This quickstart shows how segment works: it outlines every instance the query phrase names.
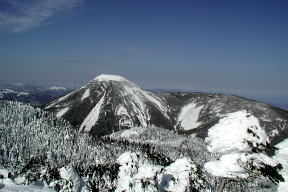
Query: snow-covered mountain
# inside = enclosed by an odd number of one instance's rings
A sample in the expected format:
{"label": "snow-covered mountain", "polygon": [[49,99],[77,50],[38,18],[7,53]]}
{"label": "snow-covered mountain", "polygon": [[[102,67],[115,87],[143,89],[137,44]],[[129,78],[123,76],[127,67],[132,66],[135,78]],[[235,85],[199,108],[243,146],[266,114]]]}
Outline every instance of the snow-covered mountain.
{"label": "snow-covered mountain", "polygon": [[67,120],[81,131],[88,132],[99,135],[106,135],[124,129],[135,127],[146,127],[155,126],[176,131],[183,134],[194,134],[204,139],[207,135],[208,129],[214,125],[227,114],[243,110],[246,110],[258,118],[261,125],[270,137],[276,139],[271,139],[274,144],[278,143],[288,137],[288,112],[272,106],[252,100],[232,95],[220,94],[173,92],[162,93],[156,92],[155,93],[144,90],[135,84],[120,76],[112,75],[100,75],[91,81],[86,85],[46,105],[45,109],[55,113],[58,118],[62,117]]}
{"label": "snow-covered mountain", "polygon": [[199,93],[188,93],[178,92],[176,93],[157,93],[157,96],[161,98],[165,98],[171,110],[170,117],[178,132],[185,134],[194,134],[204,139],[207,135],[209,128],[218,123],[218,121],[227,115],[235,112],[245,110],[252,114],[259,120],[261,127],[263,127],[270,138],[273,144],[279,143],[284,139],[288,137],[288,112],[270,105],[262,103],[249,99],[233,95],[221,94]]}
{"label": "snow-covered mountain", "polygon": [[86,85],[44,106],[46,110],[55,112],[57,117],[62,117],[70,121],[71,124],[79,128],[80,131],[93,133],[99,135],[104,135],[124,129],[140,126],[143,127],[147,127],[153,125],[160,127],[164,127],[168,129],[173,129],[173,125],[169,116],[168,106],[165,100],[150,92],[144,90],[135,84],[120,76],[112,75],[100,75],[91,81]]}

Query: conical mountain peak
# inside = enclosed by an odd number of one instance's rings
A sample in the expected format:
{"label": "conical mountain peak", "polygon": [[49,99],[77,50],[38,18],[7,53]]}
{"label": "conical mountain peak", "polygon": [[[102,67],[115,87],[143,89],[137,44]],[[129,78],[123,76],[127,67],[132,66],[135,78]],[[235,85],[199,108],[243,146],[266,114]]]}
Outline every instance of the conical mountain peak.
{"label": "conical mountain peak", "polygon": [[94,78],[94,81],[103,81],[107,82],[112,81],[125,82],[129,81],[127,79],[123,77],[118,75],[117,75],[104,74],[100,75]]}

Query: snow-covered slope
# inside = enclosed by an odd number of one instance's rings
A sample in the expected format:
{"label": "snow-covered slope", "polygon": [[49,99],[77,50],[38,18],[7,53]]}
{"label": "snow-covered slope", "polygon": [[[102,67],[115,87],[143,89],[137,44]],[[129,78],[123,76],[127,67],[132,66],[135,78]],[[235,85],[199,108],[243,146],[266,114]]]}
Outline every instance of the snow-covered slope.
{"label": "snow-covered slope", "polygon": [[100,135],[109,134],[116,131],[137,126],[146,127],[153,125],[173,129],[173,125],[169,118],[166,101],[158,97],[152,93],[144,90],[135,84],[120,76],[112,75],[100,75],[92,80],[86,85],[46,105],[45,109],[56,113],[58,117],[62,117],[70,121],[74,126],[79,127],[81,131],[93,133]]}

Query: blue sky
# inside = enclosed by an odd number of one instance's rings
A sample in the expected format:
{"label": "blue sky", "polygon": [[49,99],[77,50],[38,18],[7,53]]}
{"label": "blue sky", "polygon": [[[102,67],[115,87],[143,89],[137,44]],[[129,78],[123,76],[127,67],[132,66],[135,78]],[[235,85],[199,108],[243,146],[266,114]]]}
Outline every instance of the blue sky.
{"label": "blue sky", "polygon": [[45,0],[41,1],[33,0],[0,0],[0,78],[2,82],[8,81],[39,82],[56,84],[63,83],[83,84],[98,75],[104,73],[121,75],[145,88],[164,88],[194,90],[265,96],[273,95],[282,96],[288,96],[288,2],[277,0],[137,0]]}

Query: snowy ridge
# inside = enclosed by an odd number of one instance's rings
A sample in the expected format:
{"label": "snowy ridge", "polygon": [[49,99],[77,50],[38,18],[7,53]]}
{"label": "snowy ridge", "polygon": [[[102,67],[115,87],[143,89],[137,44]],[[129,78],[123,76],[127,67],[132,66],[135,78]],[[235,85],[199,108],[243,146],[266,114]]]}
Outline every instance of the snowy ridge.
{"label": "snowy ridge", "polygon": [[163,102],[162,100],[161,102],[161,99],[153,95],[152,95],[145,91],[142,91],[143,96],[152,103],[162,112],[165,117],[169,119],[169,115],[168,117],[167,112],[168,111],[167,107]]}
{"label": "snowy ridge", "polygon": [[88,115],[84,120],[80,127],[80,131],[89,132],[94,125],[95,125],[98,120],[102,104],[103,104],[105,96],[105,92],[104,94],[100,100],[96,105],[91,111]]}
{"label": "snowy ridge", "polygon": [[145,102],[149,101],[150,102],[161,111],[163,115],[167,118],[169,118],[169,116],[167,114],[168,109],[167,108],[161,99],[151,95],[134,84],[131,85],[133,86],[124,86],[124,91],[122,92],[124,97],[126,96],[130,96],[132,99],[133,100],[132,105],[136,106],[135,107],[135,109],[137,108],[141,109],[137,112],[140,114],[141,124],[142,125],[145,127],[147,126],[147,121],[151,120],[150,119],[150,116],[148,111],[146,107],[147,106]]}

